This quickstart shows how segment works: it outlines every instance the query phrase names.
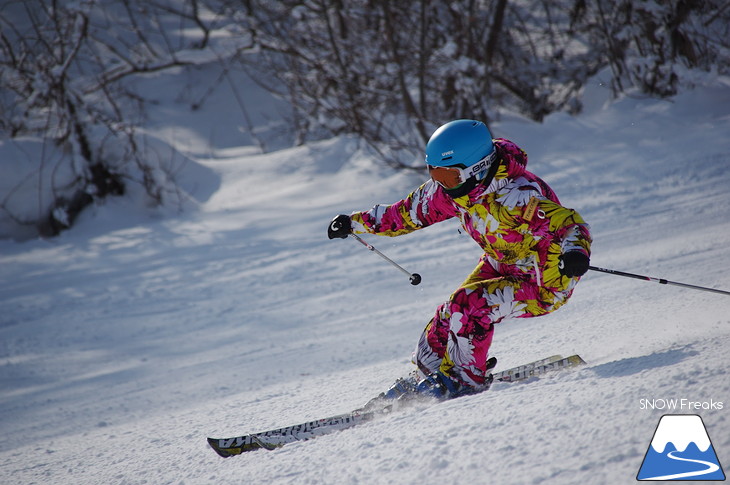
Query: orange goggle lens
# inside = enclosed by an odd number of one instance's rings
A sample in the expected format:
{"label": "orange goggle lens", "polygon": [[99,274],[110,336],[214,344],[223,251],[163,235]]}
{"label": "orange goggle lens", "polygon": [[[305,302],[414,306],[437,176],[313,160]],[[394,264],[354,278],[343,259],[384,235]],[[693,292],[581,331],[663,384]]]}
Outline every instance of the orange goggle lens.
{"label": "orange goggle lens", "polygon": [[457,167],[436,167],[428,165],[429,174],[433,180],[447,189],[451,189],[455,188],[463,183],[461,169]]}

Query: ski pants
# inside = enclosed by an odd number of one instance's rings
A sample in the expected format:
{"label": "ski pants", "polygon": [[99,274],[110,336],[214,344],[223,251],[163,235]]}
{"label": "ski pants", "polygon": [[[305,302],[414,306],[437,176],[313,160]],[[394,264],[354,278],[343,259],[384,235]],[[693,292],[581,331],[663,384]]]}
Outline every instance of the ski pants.
{"label": "ski pants", "polygon": [[500,264],[485,255],[474,270],[448,300],[438,307],[434,316],[423,331],[413,356],[414,362],[425,375],[439,371],[468,386],[477,386],[483,384],[488,373],[486,366],[495,324],[510,318],[524,318],[544,315],[556,309],[568,300],[578,278],[560,278],[566,283],[563,288],[545,288],[539,284],[533,273],[526,272],[517,266]]}

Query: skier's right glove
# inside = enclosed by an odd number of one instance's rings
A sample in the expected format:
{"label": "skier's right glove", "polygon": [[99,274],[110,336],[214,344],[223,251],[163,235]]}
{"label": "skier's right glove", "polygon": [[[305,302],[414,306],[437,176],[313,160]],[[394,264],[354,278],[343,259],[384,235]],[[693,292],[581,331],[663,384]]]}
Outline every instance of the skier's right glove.
{"label": "skier's right glove", "polygon": [[570,250],[563,254],[559,257],[560,261],[558,266],[559,272],[564,276],[571,277],[581,276],[585,274],[589,268],[590,261],[588,256],[582,252],[577,250]]}
{"label": "skier's right glove", "polygon": [[341,214],[335,217],[331,222],[328,227],[328,235],[329,239],[340,238],[344,239],[348,237],[352,229],[351,220],[348,215]]}

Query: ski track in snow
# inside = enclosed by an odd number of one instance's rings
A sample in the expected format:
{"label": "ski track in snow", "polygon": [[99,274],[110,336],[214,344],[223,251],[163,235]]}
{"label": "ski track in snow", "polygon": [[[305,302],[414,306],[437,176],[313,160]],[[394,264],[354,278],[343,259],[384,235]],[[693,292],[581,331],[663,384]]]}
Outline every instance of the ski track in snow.
{"label": "ski track in snow", "polygon": [[[418,185],[425,175],[394,173],[364,156],[353,139],[342,137],[256,156],[249,147],[212,151],[190,145],[191,156],[221,184],[208,198],[180,213],[138,212],[128,200],[112,200],[83,215],[74,229],[53,240],[0,243],[0,483],[111,484],[194,484],[240,482],[315,484],[532,483],[579,484],[633,483],[662,410],[640,409],[640,399],[682,398],[726,403],[722,410],[689,410],[702,415],[722,464],[730,448],[730,382],[726,355],[730,342],[730,297],[594,273],[585,276],[569,304],[550,316],[504,323],[497,328],[492,349],[501,369],[553,354],[579,353],[589,365],[520,384],[497,383],[490,392],[430,406],[417,406],[344,431],[268,452],[261,451],[223,460],[207,447],[206,436],[231,436],[299,423],[352,410],[387,388],[395,378],[409,371],[409,354],[435,308],[471,270],[481,252],[451,221],[401,238],[368,238],[376,248],[424,279],[419,286],[354,241],[327,241],[325,227],[334,215],[398,200]],[[670,101],[623,99],[575,118],[556,113],[541,124],[506,120],[491,126],[495,136],[508,137],[528,150],[529,168],[552,184],[564,205],[576,208],[593,227],[593,265],[729,290],[730,184],[730,82],[720,80]]]}

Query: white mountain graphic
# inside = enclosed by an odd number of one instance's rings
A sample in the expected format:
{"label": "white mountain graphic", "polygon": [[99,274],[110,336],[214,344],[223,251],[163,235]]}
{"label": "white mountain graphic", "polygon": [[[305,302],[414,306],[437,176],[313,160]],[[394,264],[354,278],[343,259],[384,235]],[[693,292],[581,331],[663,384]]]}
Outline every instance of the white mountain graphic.
{"label": "white mountain graphic", "polygon": [[711,442],[700,417],[696,415],[667,415],[662,417],[651,444],[654,450],[658,453],[663,453],[667,444],[671,442],[679,452],[685,451],[688,445],[693,442],[696,444],[700,451],[704,452],[711,446]]}

